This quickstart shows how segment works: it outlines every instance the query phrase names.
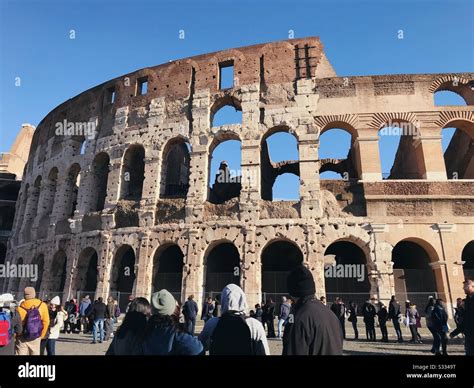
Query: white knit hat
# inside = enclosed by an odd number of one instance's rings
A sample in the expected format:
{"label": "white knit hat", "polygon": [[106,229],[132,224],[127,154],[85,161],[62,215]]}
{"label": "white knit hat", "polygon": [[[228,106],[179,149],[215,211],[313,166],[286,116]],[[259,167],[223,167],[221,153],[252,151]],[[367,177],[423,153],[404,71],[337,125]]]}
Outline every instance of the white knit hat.
{"label": "white knit hat", "polygon": [[60,300],[59,296],[56,296],[52,298],[50,302],[50,304],[55,304],[53,305],[59,306],[60,304]]}

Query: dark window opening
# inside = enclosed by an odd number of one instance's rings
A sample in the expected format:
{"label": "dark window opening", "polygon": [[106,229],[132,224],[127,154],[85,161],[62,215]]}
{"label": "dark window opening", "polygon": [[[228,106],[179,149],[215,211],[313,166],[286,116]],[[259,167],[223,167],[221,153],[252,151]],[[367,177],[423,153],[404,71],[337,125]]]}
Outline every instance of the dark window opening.
{"label": "dark window opening", "polygon": [[147,94],[148,90],[148,77],[142,77],[137,80],[137,91],[136,95],[143,95]]}

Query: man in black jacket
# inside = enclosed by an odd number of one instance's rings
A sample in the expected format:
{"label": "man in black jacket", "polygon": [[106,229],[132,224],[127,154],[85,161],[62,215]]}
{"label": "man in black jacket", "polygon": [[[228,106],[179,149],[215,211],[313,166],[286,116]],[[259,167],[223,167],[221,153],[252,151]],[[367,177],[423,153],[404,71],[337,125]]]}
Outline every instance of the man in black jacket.
{"label": "man in black jacket", "polygon": [[311,273],[305,266],[301,265],[292,270],[287,279],[288,292],[296,303],[293,305],[283,337],[283,355],[341,355],[343,348],[343,338],[339,321],[334,314],[315,297],[315,283]]}
{"label": "man in black jacket", "polygon": [[184,316],[185,321],[186,329],[188,333],[194,336],[196,321],[196,319],[198,311],[198,306],[196,302],[194,301],[194,297],[195,296],[191,295],[187,298],[189,299],[184,303],[182,311]]}
{"label": "man in black jacket", "polygon": [[461,321],[459,325],[450,335],[451,339],[455,336],[460,333],[464,333],[465,337],[465,349],[466,355],[474,355],[474,277],[466,277],[466,278],[463,284],[464,291],[466,295],[466,299],[464,301],[464,313],[462,323]]}
{"label": "man in black jacket", "polygon": [[395,295],[392,295],[391,299],[389,304],[388,319],[391,319],[395,330],[397,335],[397,341],[402,344],[403,340],[402,331],[401,331],[399,319],[402,314],[401,313],[400,305],[396,299]]}
{"label": "man in black jacket", "polygon": [[376,310],[372,300],[367,300],[362,307],[362,313],[364,321],[366,328],[366,336],[368,341],[376,341],[375,322]]}
{"label": "man in black jacket", "polygon": [[99,330],[99,344],[104,340],[104,321],[106,314],[107,306],[103,302],[102,296],[96,301],[93,305],[88,315],[89,319],[93,321],[93,328],[92,332],[93,338],[92,343],[95,344],[96,342],[97,331]]}

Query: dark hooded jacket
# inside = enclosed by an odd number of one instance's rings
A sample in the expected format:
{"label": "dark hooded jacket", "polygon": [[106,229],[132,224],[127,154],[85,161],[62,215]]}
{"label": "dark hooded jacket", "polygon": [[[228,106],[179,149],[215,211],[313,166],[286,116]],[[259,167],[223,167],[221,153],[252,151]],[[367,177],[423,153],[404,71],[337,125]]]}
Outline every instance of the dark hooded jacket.
{"label": "dark hooded jacket", "polygon": [[[313,296],[307,296],[299,299],[293,306],[288,323],[284,331],[283,346],[283,355],[342,355],[343,345],[343,337],[340,324],[338,319],[329,308],[325,306]],[[291,315],[294,315],[292,320]]]}

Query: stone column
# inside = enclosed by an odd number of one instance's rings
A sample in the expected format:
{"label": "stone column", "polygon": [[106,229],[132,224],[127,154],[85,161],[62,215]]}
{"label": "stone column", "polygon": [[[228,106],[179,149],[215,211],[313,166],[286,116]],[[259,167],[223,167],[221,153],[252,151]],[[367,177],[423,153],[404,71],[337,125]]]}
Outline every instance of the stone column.
{"label": "stone column", "polygon": [[427,133],[439,132],[439,128],[425,128],[423,128],[423,135],[414,141],[414,147],[416,151],[416,159],[421,170],[420,172],[423,178],[429,180],[447,180],[447,177],[441,140],[442,140],[442,136],[438,134],[424,134]]}
{"label": "stone column", "polygon": [[150,257],[149,237],[149,233],[142,233],[139,237],[140,241],[136,259],[136,268],[137,266],[135,285],[134,284],[133,295],[136,297],[144,297],[150,300],[152,292],[152,266],[153,257]]}
{"label": "stone column", "polygon": [[377,181],[382,179],[380,157],[379,151],[378,136],[373,129],[358,129],[358,136],[354,141],[352,147],[355,153],[355,160],[360,179],[364,181]]}
{"label": "stone column", "polygon": [[242,173],[242,186],[240,194],[240,212],[241,220],[247,223],[259,218],[260,184],[260,144],[258,140],[242,139],[242,159],[241,163]]}
{"label": "stone column", "polygon": [[203,213],[204,206],[207,196],[208,188],[207,184],[208,180],[208,168],[207,145],[195,145],[190,155],[190,167],[189,188],[186,200],[186,222],[201,222]]}
{"label": "stone column", "polygon": [[156,155],[157,151],[153,151],[151,156],[145,158],[144,178],[141,203],[140,208],[140,215],[139,219],[140,227],[152,227],[154,224],[156,205],[159,194],[160,187],[159,182],[159,174],[160,158]]}
{"label": "stone column", "polygon": [[256,227],[252,225],[252,227],[244,229],[244,242],[242,262],[242,277],[241,282],[243,291],[246,293],[247,298],[247,302],[249,309],[252,309],[255,304],[262,302],[262,275],[261,258],[257,256],[255,247],[256,235]]}
{"label": "stone column", "polygon": [[203,287],[204,281],[204,265],[202,257],[202,252],[203,252],[199,229],[195,228],[188,231],[188,244],[186,253],[184,258],[185,262],[183,268],[182,291],[182,296],[186,297],[192,294],[195,296],[195,300],[201,310],[202,306],[204,289]]}
{"label": "stone column", "polygon": [[319,217],[322,215],[322,211],[319,200],[320,196],[319,177],[318,148],[319,141],[317,133],[301,134],[298,143],[300,179],[300,192],[301,214],[301,218],[314,219]]}
{"label": "stone column", "polygon": [[393,271],[392,253],[393,247],[384,240],[384,233],[388,232],[388,224],[376,224],[372,223],[371,226],[375,249],[374,258],[375,256],[375,271],[377,286],[377,291],[378,299],[386,305],[388,306],[391,296],[395,294]]}
{"label": "stone column", "polygon": [[30,186],[29,191],[26,207],[25,214],[22,225],[20,229],[20,244],[24,243],[30,240],[31,234],[31,225],[36,216],[38,203],[40,192],[40,187]]}

